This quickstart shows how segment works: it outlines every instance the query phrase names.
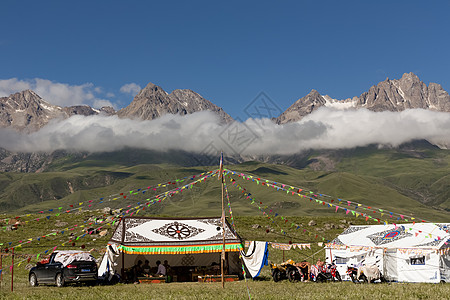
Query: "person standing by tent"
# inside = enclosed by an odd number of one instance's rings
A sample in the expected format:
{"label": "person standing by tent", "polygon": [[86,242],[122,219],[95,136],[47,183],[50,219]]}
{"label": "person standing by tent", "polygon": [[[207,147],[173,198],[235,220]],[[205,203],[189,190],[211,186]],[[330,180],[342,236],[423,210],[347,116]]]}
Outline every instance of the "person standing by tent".
{"label": "person standing by tent", "polygon": [[156,260],[156,264],[158,268],[156,275],[161,277],[166,276],[166,268],[160,263],[162,262],[158,260],[157,262]]}

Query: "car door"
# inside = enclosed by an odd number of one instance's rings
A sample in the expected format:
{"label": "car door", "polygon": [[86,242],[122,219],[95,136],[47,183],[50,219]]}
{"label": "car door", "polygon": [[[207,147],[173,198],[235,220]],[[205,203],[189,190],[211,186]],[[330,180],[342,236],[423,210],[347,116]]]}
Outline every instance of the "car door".
{"label": "car door", "polygon": [[49,282],[54,282],[56,277],[56,274],[62,271],[62,264],[59,262],[51,262],[47,264],[46,265],[45,275],[46,279],[45,280]]}
{"label": "car door", "polygon": [[49,263],[42,265],[42,269],[40,272],[41,276],[40,280],[49,283],[54,282],[56,275],[61,268],[62,268],[62,264],[54,261],[54,254],[52,254],[49,259]]}
{"label": "car door", "polygon": [[44,264],[38,263],[32,272],[36,275],[38,282],[47,282],[46,277],[47,277],[46,272],[47,272],[45,266],[47,264]]}

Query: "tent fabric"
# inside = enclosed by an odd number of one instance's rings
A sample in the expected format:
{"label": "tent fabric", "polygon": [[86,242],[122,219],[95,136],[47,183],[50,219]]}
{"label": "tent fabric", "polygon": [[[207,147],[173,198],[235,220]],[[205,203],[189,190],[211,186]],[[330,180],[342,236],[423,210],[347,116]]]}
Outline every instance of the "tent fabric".
{"label": "tent fabric", "polygon": [[114,245],[108,245],[106,249],[106,251],[103,257],[100,265],[98,268],[98,276],[101,277],[105,276],[105,273],[108,277],[114,275],[115,271],[114,272],[114,267],[117,266],[116,259],[117,261],[118,254],[118,250],[116,246]]}
{"label": "tent fabric", "polygon": [[246,254],[242,250],[241,252],[242,258],[245,265],[252,277],[253,278],[257,277],[260,273],[262,268],[266,265],[268,265],[268,242],[254,241],[251,242]]}
{"label": "tent fabric", "polygon": [[429,249],[438,249],[449,246],[448,240],[450,239],[450,235],[448,231],[450,228],[450,224],[415,223],[417,224],[406,224],[396,225],[392,224],[384,225],[356,226],[351,226],[330,243],[333,245],[351,247],[375,247],[387,249],[400,248]]}
{"label": "tent fabric", "polygon": [[[130,254],[173,254],[204,253],[221,252],[223,245],[223,231],[222,222],[220,217],[208,218],[182,218],[178,219],[168,218],[126,217],[120,221],[113,234],[109,244],[115,243],[120,251]],[[242,248],[242,243],[240,237],[234,232],[226,220],[225,229],[225,252],[235,252]]]}
{"label": "tent fabric", "polygon": [[[351,226],[330,243],[327,246],[327,262],[336,261],[337,268],[340,274],[345,274],[347,267],[352,265],[359,266],[376,264],[385,278],[389,280],[403,282],[423,282],[436,283],[442,281],[450,282],[450,265],[444,263],[450,249],[450,224],[414,223],[416,224],[356,226]],[[342,279],[346,280],[348,276],[344,275]]]}

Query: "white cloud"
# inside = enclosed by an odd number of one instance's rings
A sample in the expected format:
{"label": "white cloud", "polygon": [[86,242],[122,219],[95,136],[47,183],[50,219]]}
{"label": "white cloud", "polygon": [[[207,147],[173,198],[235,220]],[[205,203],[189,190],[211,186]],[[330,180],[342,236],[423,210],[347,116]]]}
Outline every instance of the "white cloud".
{"label": "white cloud", "polygon": [[10,78],[12,79],[0,80],[0,97],[4,97],[14,93],[32,88],[32,86],[30,82],[23,81],[16,78]]}
{"label": "white cloud", "polygon": [[88,105],[94,107],[99,108],[98,104],[106,103],[110,106],[113,106],[109,100],[105,100],[100,97],[104,93],[100,87],[96,87],[91,83],[87,83],[80,85],[71,85],[63,83],[54,82],[46,79],[36,78],[28,80],[19,80],[16,78],[10,78],[12,79],[0,80],[0,97],[8,96],[13,93],[19,92],[28,89],[35,91],[36,93],[46,101],[52,104],[62,106],[83,105]]}
{"label": "white cloud", "polygon": [[129,83],[124,85],[120,88],[120,92],[130,94],[134,96],[138,94],[141,89],[141,88],[138,84],[134,83]]}
{"label": "white cloud", "polygon": [[93,102],[93,107],[100,108],[106,106],[110,106],[115,108],[116,110],[115,103],[114,105],[111,101],[103,99],[95,99]]}
{"label": "white cloud", "polygon": [[[53,121],[39,131],[29,134],[23,134],[0,128],[0,147],[13,151],[44,151],[48,152],[60,149],[95,152],[112,151],[130,147],[164,151],[169,149],[202,152],[212,143],[216,149],[223,149],[226,154],[233,154],[232,149],[243,150],[242,154],[251,155],[276,154],[294,154],[306,149],[322,149],[349,148],[374,144],[396,146],[415,139],[425,139],[443,144],[450,145],[450,113],[435,112],[426,110],[408,110],[401,112],[373,112],[363,109],[346,111],[321,108],[299,122],[281,125],[277,125],[267,120],[254,120],[250,119],[245,122],[226,125],[221,124],[217,116],[210,112],[199,112],[188,116],[166,115],[158,119],[147,121],[121,119],[116,116],[76,116],[60,121]],[[244,133],[242,137],[236,137],[234,133]],[[245,145],[251,139],[252,143]]]}

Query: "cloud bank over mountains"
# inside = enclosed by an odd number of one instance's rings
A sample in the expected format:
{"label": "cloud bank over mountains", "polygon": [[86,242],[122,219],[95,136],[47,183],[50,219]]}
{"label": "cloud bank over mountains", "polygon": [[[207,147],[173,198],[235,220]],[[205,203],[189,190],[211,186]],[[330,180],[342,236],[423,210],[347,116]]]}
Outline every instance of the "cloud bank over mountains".
{"label": "cloud bank over mountains", "polygon": [[105,152],[123,149],[127,147],[161,151],[170,150],[180,150],[208,154],[209,149],[223,150],[227,155],[238,154],[246,155],[293,154],[309,149],[339,149],[376,144],[394,147],[406,142],[419,139],[425,139],[435,144],[450,146],[450,114],[420,109],[412,109],[399,112],[375,112],[364,109],[354,110],[339,110],[323,107],[297,122],[278,125],[268,119],[249,119],[244,122],[233,122],[229,124],[222,124],[216,114],[208,111],[199,112],[184,116],[168,115],[152,120],[141,120],[121,119],[116,116],[73,116],[64,120],[53,120],[38,131],[30,134],[20,133],[10,129],[0,129],[0,147],[15,152],[51,152],[57,150],[96,152]]}

